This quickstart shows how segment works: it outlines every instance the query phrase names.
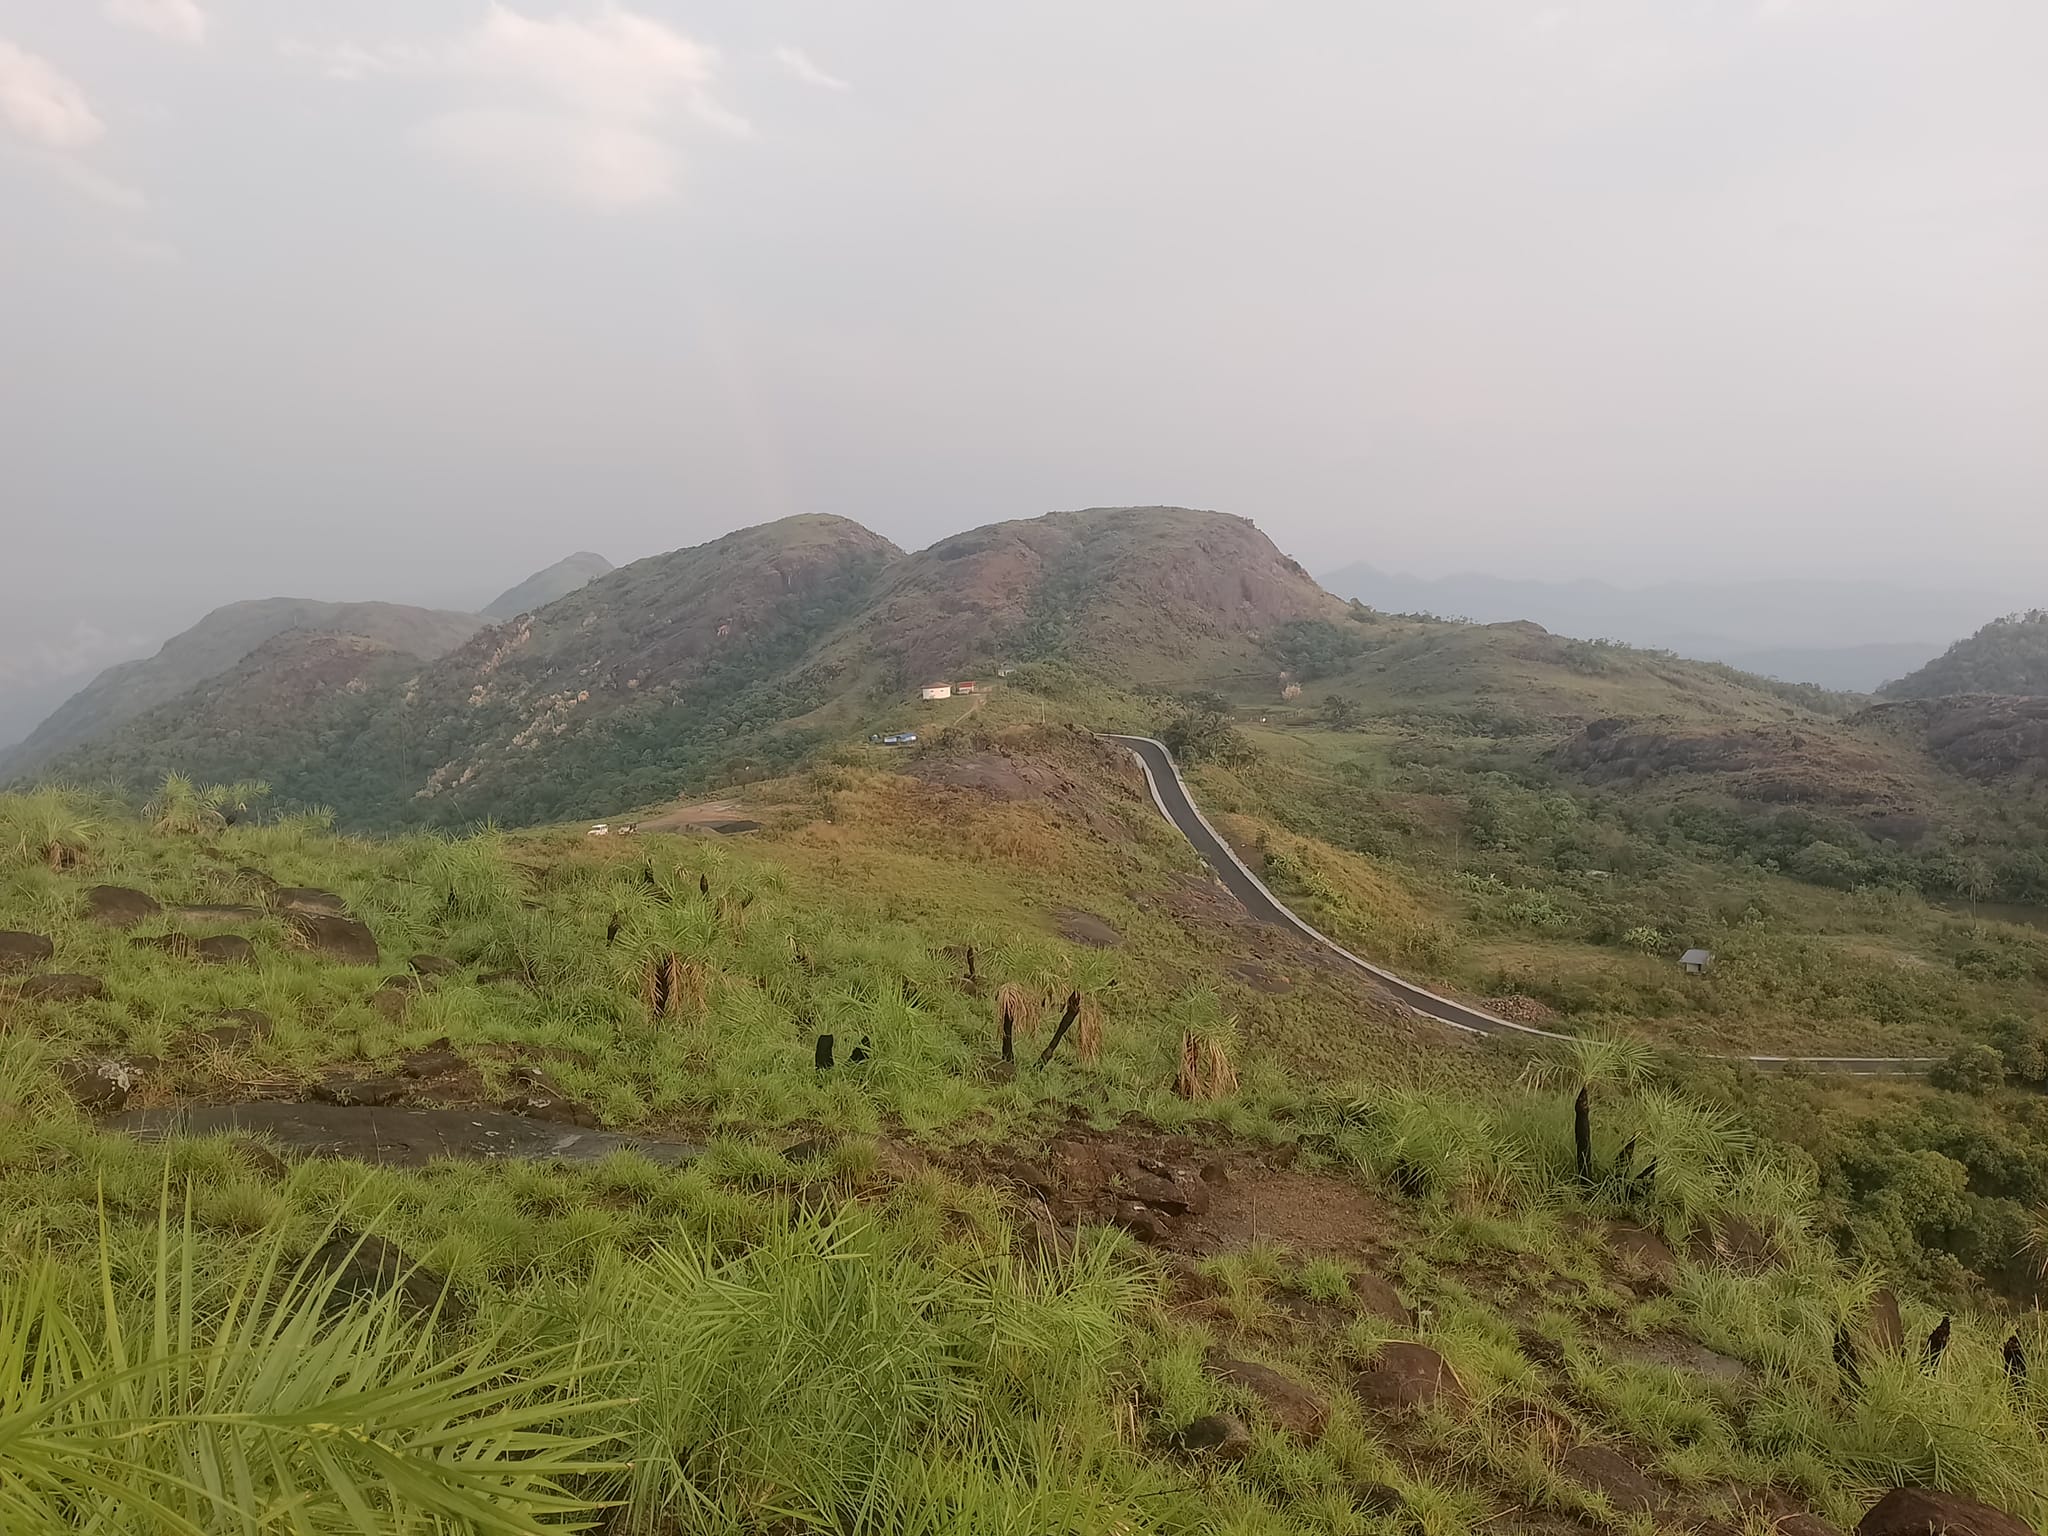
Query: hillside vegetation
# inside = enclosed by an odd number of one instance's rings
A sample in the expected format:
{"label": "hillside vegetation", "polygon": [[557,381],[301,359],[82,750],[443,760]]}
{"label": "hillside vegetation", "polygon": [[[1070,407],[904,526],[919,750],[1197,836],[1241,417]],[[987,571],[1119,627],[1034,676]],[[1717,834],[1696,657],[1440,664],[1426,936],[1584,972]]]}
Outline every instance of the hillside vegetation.
{"label": "hillside vegetation", "polygon": [[216,610],[166,643],[154,657],[112,666],[58,708],[22,742],[0,757],[0,771],[16,777],[44,771],[59,756],[108,734],[227,671],[271,638],[288,631],[311,631],[351,635],[398,652],[429,659],[453,650],[483,625],[481,617],[385,603],[335,603],[286,597],[232,604]]}
{"label": "hillside vegetation", "polygon": [[[350,826],[459,825],[484,817],[515,823],[610,812],[684,789],[778,771],[921,682],[1040,659],[1082,665],[1139,684],[1265,674],[1286,663],[1289,627],[1324,625],[1345,611],[1244,519],[1168,507],[1063,513],[975,530],[911,556],[845,518],[798,516],[618,569],[407,674],[350,675],[323,701],[270,679],[256,656],[203,698],[186,696],[49,765],[49,774],[143,790],[167,772],[265,779],[290,803],[329,806]],[[218,713],[275,714],[269,730],[235,726],[229,746]],[[283,690],[296,707],[274,712],[268,702]]]}
{"label": "hillside vegetation", "polygon": [[[1832,1191],[1684,1072],[1610,1040],[1546,1058],[1438,1039],[1297,941],[1249,926],[1196,870],[1122,757],[1059,727],[982,733],[975,717],[907,759],[857,751],[750,792],[755,841],[539,832],[353,841],[309,817],[227,822],[254,794],[162,785],[146,816],[58,791],[0,799],[0,921],[11,962],[0,1047],[0,1340],[34,1364],[0,1387],[0,1525],[247,1529],[287,1498],[301,1529],[740,1531],[1441,1532],[1849,1527],[1884,1489],[1917,1482],[2048,1521],[2048,1407],[2000,1366],[2009,1323],[1963,1285],[1906,1294],[1902,1330],[1863,1251],[1826,1240]],[[417,1157],[398,1118],[444,1106],[635,1142],[569,1161]],[[382,1127],[336,1146],[233,1132],[156,1143],[121,1130],[176,1106],[293,1104]],[[1942,1307],[1954,1313],[1937,1365],[1919,1355]],[[1572,1095],[1585,1089],[1591,1137],[1575,1149]],[[1789,1113],[1808,1084],[1758,1090]]]}
{"label": "hillside vegetation", "polygon": [[2048,610],[2034,609],[1997,619],[1914,672],[1882,687],[1881,694],[1892,699],[1926,699],[1966,694],[1996,694],[2048,698]]}

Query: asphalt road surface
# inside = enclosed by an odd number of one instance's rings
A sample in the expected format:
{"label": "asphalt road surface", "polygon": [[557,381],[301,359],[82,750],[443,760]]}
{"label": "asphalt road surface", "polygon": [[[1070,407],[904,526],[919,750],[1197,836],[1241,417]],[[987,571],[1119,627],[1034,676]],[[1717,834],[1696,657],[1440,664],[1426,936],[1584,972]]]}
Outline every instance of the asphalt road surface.
{"label": "asphalt road surface", "polygon": [[[1204,817],[1190,795],[1166,746],[1153,738],[1110,734],[1103,738],[1128,748],[1141,764],[1159,811],[1181,832],[1222,883],[1252,916],[1278,927],[1291,928],[1337,954],[1415,1012],[1465,1032],[1486,1035],[1518,1035],[1569,1041],[1570,1036],[1506,1020],[1434,993],[1357,956],[1317,930],[1279,901],[1238,857]],[[1916,1075],[1926,1073],[1940,1058],[1892,1057],[1750,1056],[1715,1056],[1711,1059],[1742,1061],[1770,1071],[1790,1066],[1854,1075]]]}

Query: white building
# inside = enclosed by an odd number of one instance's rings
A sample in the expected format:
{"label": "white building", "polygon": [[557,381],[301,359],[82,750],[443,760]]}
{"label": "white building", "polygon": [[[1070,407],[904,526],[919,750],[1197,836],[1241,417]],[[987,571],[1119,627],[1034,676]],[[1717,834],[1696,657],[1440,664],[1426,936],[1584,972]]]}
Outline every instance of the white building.
{"label": "white building", "polygon": [[950,698],[953,694],[953,686],[949,683],[928,685],[921,688],[920,693],[921,699],[925,701],[932,701]]}

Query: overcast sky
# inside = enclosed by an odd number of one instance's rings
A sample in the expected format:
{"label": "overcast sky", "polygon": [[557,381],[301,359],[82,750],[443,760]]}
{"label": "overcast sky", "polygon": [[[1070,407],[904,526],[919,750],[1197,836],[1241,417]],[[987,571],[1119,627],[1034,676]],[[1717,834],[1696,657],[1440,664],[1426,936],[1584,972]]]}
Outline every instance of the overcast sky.
{"label": "overcast sky", "polygon": [[1244,512],[1317,571],[1361,557],[1396,569],[1647,578],[1760,571],[1860,573],[2048,590],[2048,10],[2041,0],[1346,0],[1296,5],[1210,0],[634,0],[0,0],[0,672],[41,641],[127,652],[230,598],[279,594],[471,603],[578,546],[621,561],[799,510],[843,512],[912,547],[979,522],[1089,504],[1173,502]]}

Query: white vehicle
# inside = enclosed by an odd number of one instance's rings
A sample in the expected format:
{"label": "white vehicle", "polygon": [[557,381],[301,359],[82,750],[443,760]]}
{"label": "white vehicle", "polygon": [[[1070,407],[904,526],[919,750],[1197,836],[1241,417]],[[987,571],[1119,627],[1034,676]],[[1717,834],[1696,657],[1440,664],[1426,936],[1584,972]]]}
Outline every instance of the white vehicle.
{"label": "white vehicle", "polygon": [[609,835],[610,829],[607,823],[598,823],[590,827],[586,836],[600,837]]}

